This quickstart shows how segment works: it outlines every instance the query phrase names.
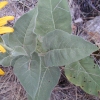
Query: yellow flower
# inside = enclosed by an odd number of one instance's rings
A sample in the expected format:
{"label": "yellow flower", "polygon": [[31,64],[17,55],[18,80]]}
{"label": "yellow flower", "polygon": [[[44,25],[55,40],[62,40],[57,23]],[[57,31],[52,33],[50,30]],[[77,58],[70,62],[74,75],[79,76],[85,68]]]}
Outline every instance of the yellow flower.
{"label": "yellow flower", "polygon": [[[14,32],[14,29],[10,27],[4,26],[5,25],[6,25],[8,21],[14,20],[14,16],[5,16],[1,18],[0,19],[0,34],[10,33]],[[1,9],[9,3],[7,1],[3,1],[1,2],[0,3],[0,9]]]}
{"label": "yellow flower", "polygon": [[0,75],[5,75],[5,73],[0,67]]}
{"label": "yellow flower", "polygon": [[0,46],[0,52],[5,53],[6,52],[5,48],[1,45]]}
{"label": "yellow flower", "polygon": [[14,20],[14,16],[7,16],[0,18],[0,26],[2,26],[8,23],[6,22],[9,21]]}
{"label": "yellow flower", "polygon": [[[4,26],[5,25],[6,25],[8,21],[14,20],[14,16],[5,16],[1,18],[0,19],[0,34],[2,34],[14,32],[14,29],[10,27]],[[7,5],[9,3],[6,1],[1,1],[0,4],[0,9],[1,9]],[[0,51],[1,53],[5,53],[6,52],[5,48],[1,45],[0,46]],[[0,67],[0,75],[5,75],[5,73]]]}
{"label": "yellow flower", "polygon": [[3,1],[1,2],[0,3],[0,9],[1,9],[9,3],[7,1]]}
{"label": "yellow flower", "polygon": [[[5,48],[1,45],[0,46],[0,52],[5,53],[6,52]],[[5,73],[0,67],[0,75],[5,75]]]}
{"label": "yellow flower", "polygon": [[[6,52],[5,48],[1,45],[0,46],[0,52],[5,53]],[[5,75],[5,73],[0,67],[0,75]]]}

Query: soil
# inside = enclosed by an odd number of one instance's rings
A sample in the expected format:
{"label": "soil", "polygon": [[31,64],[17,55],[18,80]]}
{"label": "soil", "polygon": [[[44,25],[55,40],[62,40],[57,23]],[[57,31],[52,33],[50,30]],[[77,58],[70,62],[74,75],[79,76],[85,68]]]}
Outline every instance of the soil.
{"label": "soil", "polygon": [[[96,36],[95,34],[95,30],[92,30],[92,34],[90,29],[89,31],[86,27],[88,26],[86,26],[89,21],[94,22],[96,22],[92,20],[98,16],[99,16],[100,12],[100,0],[68,0],[69,2],[72,19],[72,24],[73,34],[80,36],[85,39],[89,41],[98,45],[96,40],[99,35],[98,31]],[[22,86],[21,85],[17,78],[14,74],[13,71],[13,67],[8,67],[0,66],[6,73],[6,75],[4,76],[0,76],[0,100],[27,100],[27,96],[26,92]],[[55,87],[51,94],[50,100],[100,100],[99,97],[98,97],[91,95],[88,94],[84,92],[81,88],[74,85],[70,83],[67,79],[64,74],[64,71],[61,71],[61,76],[58,83]],[[15,16],[15,20],[11,22],[9,22],[10,27],[11,26],[15,23],[18,18],[28,11],[36,6],[37,0],[7,0],[9,1],[9,5],[5,7],[6,8],[1,11],[0,12],[0,17],[6,15],[13,15]],[[96,61],[99,65],[99,58],[95,57],[96,58],[95,63]],[[94,53],[96,54],[100,53],[98,52],[100,51],[96,52]],[[94,37],[95,35],[95,39]],[[1,1],[3,0],[0,0]],[[98,39],[99,41],[99,38]]]}

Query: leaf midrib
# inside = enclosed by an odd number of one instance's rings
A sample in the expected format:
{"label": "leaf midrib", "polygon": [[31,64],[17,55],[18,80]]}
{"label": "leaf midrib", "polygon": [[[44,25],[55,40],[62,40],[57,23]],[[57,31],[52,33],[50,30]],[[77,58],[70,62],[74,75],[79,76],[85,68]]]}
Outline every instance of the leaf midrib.
{"label": "leaf midrib", "polygon": [[56,29],[54,20],[53,11],[51,0],[50,0],[51,10],[52,19],[54,27],[54,29]]}

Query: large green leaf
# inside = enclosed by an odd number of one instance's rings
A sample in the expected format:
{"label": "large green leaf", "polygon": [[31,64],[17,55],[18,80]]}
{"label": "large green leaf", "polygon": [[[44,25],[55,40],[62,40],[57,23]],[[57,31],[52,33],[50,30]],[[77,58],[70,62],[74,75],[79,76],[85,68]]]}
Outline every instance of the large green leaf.
{"label": "large green leaf", "polygon": [[30,55],[35,51],[36,47],[36,34],[33,33],[35,26],[37,14],[37,6],[36,8],[23,15],[22,17],[18,19],[14,26],[14,33],[8,34],[3,35],[2,37],[4,40],[6,45],[7,45],[14,50],[13,52],[15,56],[16,55],[19,53],[22,55],[28,55],[26,54]]}
{"label": "large green leaf", "polygon": [[37,92],[39,86],[40,78],[41,67],[40,64],[41,66],[40,62],[40,58],[37,53],[34,52],[32,55],[32,57],[30,58],[26,56],[22,56],[15,61],[14,64],[14,72],[15,74],[18,78],[22,85],[30,96],[33,98],[35,98],[35,96]]}
{"label": "large green leaf", "polygon": [[65,31],[71,33],[71,16],[69,11],[68,2],[65,0],[39,0],[38,3],[38,14],[37,18],[36,23],[35,33],[42,35],[46,35],[45,34],[56,29],[60,29]]}
{"label": "large green leaf", "polygon": [[97,64],[95,64],[92,58],[88,57],[86,58],[85,58],[76,62],[73,63],[69,65],[66,65],[65,70],[66,77],[67,77],[69,81],[78,86],[79,86],[85,91],[90,94],[94,95],[98,95],[98,94],[100,91],[100,79],[99,81],[100,75],[100,69]]}
{"label": "large green leaf", "polygon": [[36,97],[34,97],[36,98],[32,100],[49,100],[51,92],[55,86],[57,84],[60,77],[60,71],[58,67],[47,67],[44,62],[43,58],[42,57],[41,71],[40,83],[39,86]]}
{"label": "large green leaf", "polygon": [[61,66],[72,63],[73,62],[77,61],[88,56],[93,52],[99,49],[94,45],[92,43],[88,42],[81,38],[77,36],[69,34],[66,32],[59,30],[55,30],[51,32],[46,35],[43,40],[43,48],[47,51],[48,51],[45,56],[44,58],[45,60],[46,65],[49,66]]}
{"label": "large green leaf", "polygon": [[58,67],[46,67],[44,62],[42,58],[41,65],[41,69],[40,66],[40,61],[38,55],[37,57],[37,53],[35,53],[31,56],[33,57],[30,59],[26,56],[22,56],[18,57],[14,63],[14,72],[15,74],[18,78],[21,83],[25,89],[27,91],[29,100],[49,100],[50,95],[53,88],[54,88],[58,81],[60,76],[60,71]]}

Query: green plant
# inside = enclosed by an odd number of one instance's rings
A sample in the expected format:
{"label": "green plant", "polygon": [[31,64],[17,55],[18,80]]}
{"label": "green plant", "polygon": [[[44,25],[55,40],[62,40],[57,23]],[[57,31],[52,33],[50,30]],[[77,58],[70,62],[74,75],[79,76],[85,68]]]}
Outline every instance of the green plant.
{"label": "green plant", "polygon": [[8,52],[4,54],[0,54],[0,63],[4,66],[13,66],[14,68],[14,72],[25,89],[28,95],[29,100],[48,100],[49,97],[52,90],[57,83],[59,79],[60,75],[59,66],[65,66],[66,77],[73,83],[77,85],[82,87],[85,91],[91,94],[97,95],[99,93],[97,93],[100,89],[100,81],[98,80],[99,76],[100,78],[99,69],[96,64],[95,68],[92,66],[94,66],[93,59],[89,57],[91,53],[99,49],[96,46],[91,43],[86,41],[79,37],[71,34],[71,18],[69,10],[68,3],[66,0],[39,0],[38,5],[32,10],[25,14],[20,18],[18,20],[15,24],[14,29],[15,29],[14,33],[1,36],[2,40],[1,44],[4,45]]}

